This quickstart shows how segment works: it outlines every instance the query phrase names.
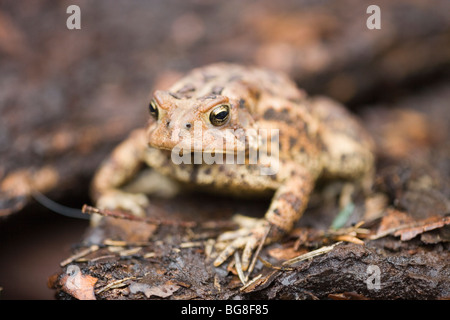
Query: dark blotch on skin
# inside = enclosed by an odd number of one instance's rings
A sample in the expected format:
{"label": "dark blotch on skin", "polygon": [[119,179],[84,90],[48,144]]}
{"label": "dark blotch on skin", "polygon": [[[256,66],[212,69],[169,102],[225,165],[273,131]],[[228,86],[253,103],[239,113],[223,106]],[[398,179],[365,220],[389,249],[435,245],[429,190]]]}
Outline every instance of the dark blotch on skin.
{"label": "dark blotch on skin", "polygon": [[202,73],[204,80],[204,82],[208,82],[212,80],[217,77],[216,75],[212,74]]}
{"label": "dark blotch on skin", "polygon": [[198,99],[198,100],[203,101],[209,99],[215,99],[218,97],[215,95],[210,94],[199,98]]}
{"label": "dark blotch on skin", "polygon": [[303,202],[300,198],[293,193],[292,192],[288,192],[286,193],[281,195],[279,199],[284,201],[290,205],[293,209],[295,212],[299,212],[302,208]]}
{"label": "dark blotch on skin", "polygon": [[308,123],[304,122],[304,129],[307,134],[309,133],[309,130]]}
{"label": "dark blotch on skin", "polygon": [[272,120],[277,119],[277,114],[274,109],[270,108],[268,109],[264,112],[263,117],[266,120]]}
{"label": "dark blotch on skin", "polygon": [[196,90],[194,86],[191,84],[187,84],[184,86],[175,93],[180,94],[181,94],[181,95],[186,93],[195,91]]}
{"label": "dark blotch on skin", "polygon": [[289,145],[291,149],[297,144],[297,140],[294,136],[290,136],[289,139]]}
{"label": "dark blotch on skin", "polygon": [[282,114],[286,116],[287,115],[289,114],[289,109],[285,108],[284,107],[281,111]]}
{"label": "dark blotch on skin", "polygon": [[272,108],[268,108],[263,115],[264,120],[275,120],[284,122],[288,124],[292,124],[294,120],[287,109],[283,109],[279,112]]}
{"label": "dark blotch on skin", "polygon": [[177,93],[175,93],[169,92],[169,96],[170,94],[173,98],[177,99],[181,99],[183,97]]}
{"label": "dark blotch on skin", "polygon": [[342,162],[346,162],[347,160],[351,155],[349,154],[342,154],[340,157],[340,161]]}
{"label": "dark blotch on skin", "polygon": [[223,91],[224,87],[220,86],[216,86],[212,88],[211,95],[221,95],[222,91]]}

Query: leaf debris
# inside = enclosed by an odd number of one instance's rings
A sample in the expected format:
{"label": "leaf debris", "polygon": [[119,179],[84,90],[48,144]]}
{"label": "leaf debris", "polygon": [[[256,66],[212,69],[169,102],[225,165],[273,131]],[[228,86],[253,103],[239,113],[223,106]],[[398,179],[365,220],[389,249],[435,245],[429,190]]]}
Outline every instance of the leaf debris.
{"label": "leaf debris", "polygon": [[130,277],[128,277],[114,281],[111,282],[105,286],[96,291],[96,294],[99,294],[112,289],[124,287],[130,284],[126,283],[124,283],[130,280],[134,280],[137,279],[136,277],[132,276]]}

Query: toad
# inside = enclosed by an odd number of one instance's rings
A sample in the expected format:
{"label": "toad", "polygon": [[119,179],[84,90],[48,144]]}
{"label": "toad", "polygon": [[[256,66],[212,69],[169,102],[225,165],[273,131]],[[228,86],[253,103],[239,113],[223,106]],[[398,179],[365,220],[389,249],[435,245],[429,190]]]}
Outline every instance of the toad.
{"label": "toad", "polygon": [[[97,171],[92,184],[92,193],[98,207],[127,210],[137,215],[143,215],[149,202],[146,193],[124,191],[122,187],[134,177],[142,165],[149,166],[155,173],[181,185],[236,195],[271,195],[271,203],[264,216],[252,225],[224,233],[216,240],[224,245],[213,264],[219,266],[238,250],[242,250],[242,270],[248,269],[252,255],[264,238],[265,244],[273,243],[289,232],[305,210],[310,196],[318,179],[343,179],[369,185],[374,171],[373,142],[361,123],[340,104],[326,97],[310,97],[284,74],[256,67],[249,67],[227,63],[217,63],[193,70],[166,91],[158,90],[154,91],[148,105],[150,115],[147,127],[135,131],[115,149]],[[158,191],[165,184],[155,183],[152,188]]]}

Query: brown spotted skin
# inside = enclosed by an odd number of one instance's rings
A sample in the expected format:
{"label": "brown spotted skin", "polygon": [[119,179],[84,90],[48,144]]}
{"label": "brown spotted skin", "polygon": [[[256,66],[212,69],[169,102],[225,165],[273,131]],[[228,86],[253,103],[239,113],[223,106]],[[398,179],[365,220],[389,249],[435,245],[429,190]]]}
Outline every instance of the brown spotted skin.
{"label": "brown spotted skin", "polygon": [[[215,265],[219,265],[239,248],[244,248],[243,263],[244,269],[248,266],[249,258],[267,229],[272,228],[266,243],[273,242],[283,234],[290,231],[305,209],[316,181],[321,177],[361,180],[371,176],[374,160],[371,139],[356,119],[342,106],[327,98],[310,98],[285,75],[259,68],[222,63],[195,69],[173,85],[168,91],[155,91],[152,96],[158,109],[158,119],[151,117],[147,128],[136,131],[118,147],[97,173],[93,182],[93,194],[99,206],[120,206],[133,211],[139,211],[131,199],[119,191],[120,187],[130,180],[143,162],[164,176],[188,185],[230,194],[273,194],[272,202],[264,218],[264,223],[249,231],[247,236],[238,235],[218,256]],[[277,129],[279,133],[279,164],[277,174],[261,175],[261,164],[173,164],[170,150],[180,144],[197,152],[207,153],[205,146],[214,147],[216,152],[222,148],[224,140],[234,152],[256,150],[270,141],[270,135],[258,143],[251,139],[239,140],[239,136],[225,135],[227,129],[244,132],[247,137],[259,129]],[[208,115],[218,106],[227,104],[230,109],[228,121],[220,126],[213,126]],[[209,136],[194,134],[195,125],[204,132],[213,128],[221,139],[213,139]],[[119,199],[118,194],[125,197],[123,203],[102,199]],[[190,137],[189,144],[183,144],[184,137]],[[146,205],[142,195],[138,200]]]}

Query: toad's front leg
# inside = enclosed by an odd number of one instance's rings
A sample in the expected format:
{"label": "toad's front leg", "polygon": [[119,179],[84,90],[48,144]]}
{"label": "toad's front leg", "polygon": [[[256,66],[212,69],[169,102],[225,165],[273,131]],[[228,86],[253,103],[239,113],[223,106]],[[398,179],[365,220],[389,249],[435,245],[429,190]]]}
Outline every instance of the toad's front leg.
{"label": "toad's front leg", "polygon": [[116,209],[123,209],[129,211],[134,214],[140,216],[144,216],[144,209],[148,204],[148,199],[143,193],[130,193],[122,191],[121,188],[134,177],[143,164],[144,153],[146,149],[145,134],[145,130],[137,130],[131,133],[129,137],[115,148],[110,157],[105,160],[95,175],[91,185],[91,193],[97,207],[101,208]]}
{"label": "toad's front leg", "polygon": [[252,227],[245,227],[237,230],[224,233],[218,239],[218,244],[228,243],[224,250],[221,252],[214,262],[214,266],[219,266],[237,250],[243,249],[242,260],[242,267],[244,271],[248,269],[253,252],[265,238],[265,244],[271,243],[281,238],[283,235],[292,230],[295,223],[302,215],[307,205],[309,198],[314,186],[315,177],[306,171],[297,170],[288,178],[284,182],[278,189],[273,198],[270,206],[263,219],[259,219]]}

